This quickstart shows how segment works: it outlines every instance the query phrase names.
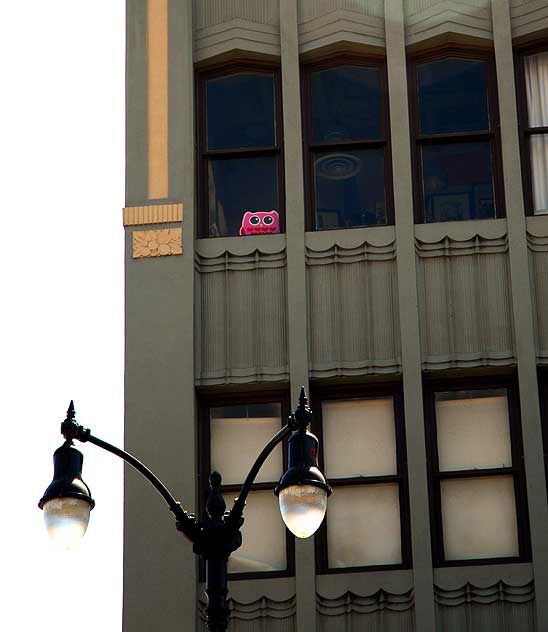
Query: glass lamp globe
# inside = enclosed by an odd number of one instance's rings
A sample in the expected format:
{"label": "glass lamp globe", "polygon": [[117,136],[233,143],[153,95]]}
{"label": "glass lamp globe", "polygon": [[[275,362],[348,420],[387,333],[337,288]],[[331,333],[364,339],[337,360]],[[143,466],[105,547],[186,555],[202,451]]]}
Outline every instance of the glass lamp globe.
{"label": "glass lamp globe", "polygon": [[44,503],[43,507],[45,524],[47,532],[51,540],[56,544],[66,549],[73,549],[79,544],[87,529],[89,521],[91,506],[88,501],[80,498],[66,497],[52,499]]}
{"label": "glass lamp globe", "polygon": [[324,489],[311,484],[299,484],[287,486],[279,491],[279,504],[282,517],[287,528],[296,536],[300,538],[307,538],[314,534],[322,522],[326,513],[328,492]]}

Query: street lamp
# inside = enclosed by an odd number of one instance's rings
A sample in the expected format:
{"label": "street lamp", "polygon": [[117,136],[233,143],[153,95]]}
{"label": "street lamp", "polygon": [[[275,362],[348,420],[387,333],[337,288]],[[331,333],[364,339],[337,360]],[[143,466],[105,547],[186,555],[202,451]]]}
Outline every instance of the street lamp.
{"label": "street lamp", "polygon": [[317,464],[318,439],[308,430],[313,417],[305,392],[302,386],[297,409],[288,418],[288,422],[264,447],[249,472],[231,510],[227,512],[221,489],[221,476],[217,471],[210,474],[210,491],[206,505],[207,518],[199,521],[193,513],[186,511],[165,486],[147,467],[130,454],[93,436],[90,430],[76,423],[74,406],[71,400],[65,421],[61,425],[61,432],[66,442],[54,452],[54,478],[39,502],[39,507],[44,510],[44,518],[48,533],[53,540],[66,548],[72,548],[84,535],[88,525],[90,512],[95,503],[88,487],[82,479],[83,455],[73,446],[73,440],[92,443],[122,458],[146,478],[163,497],[176,518],[176,527],[193,543],[193,552],[205,559],[207,604],[206,611],[209,632],[225,632],[228,626],[227,587],[227,565],[230,555],[242,545],[241,527],[244,521],[243,512],[248,494],[261,466],[277,445],[287,437],[289,450],[288,467],[274,491],[279,499],[281,515],[288,529],[299,538],[311,537],[321,523],[326,513],[327,497],[332,492]]}

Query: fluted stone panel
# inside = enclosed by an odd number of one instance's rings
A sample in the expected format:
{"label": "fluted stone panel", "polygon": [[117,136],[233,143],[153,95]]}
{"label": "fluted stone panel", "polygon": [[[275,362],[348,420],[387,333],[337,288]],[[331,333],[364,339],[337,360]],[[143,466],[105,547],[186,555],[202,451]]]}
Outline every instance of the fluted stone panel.
{"label": "fluted stone panel", "polygon": [[501,581],[491,586],[479,587],[469,583],[455,590],[446,590],[437,586],[435,588],[435,596],[437,616],[437,631],[442,632],[535,632],[536,628],[534,612],[534,587],[533,582],[520,586],[513,586]]}
{"label": "fluted stone panel", "polygon": [[384,47],[384,2],[380,0],[300,0],[298,5],[299,35],[299,40],[301,52],[306,52],[324,46],[344,41],[380,47]]}
{"label": "fluted stone panel", "polygon": [[319,632],[379,632],[415,632],[413,611],[414,603],[413,590],[400,594],[391,593],[381,589],[372,595],[366,596],[361,596],[349,591],[337,598],[330,599],[317,595],[317,608],[319,615]]}
{"label": "fluted stone panel", "polygon": [[490,4],[490,0],[406,0],[405,4],[406,10],[406,36],[407,44],[414,44],[423,40],[445,33],[457,33],[463,35],[492,39],[492,24]]}
{"label": "fluted stone panel", "polygon": [[308,293],[310,376],[314,378],[396,372],[400,371],[400,347],[395,254],[395,242],[382,245],[375,245],[365,242],[356,247],[346,248],[336,244],[324,251],[313,250],[308,246],[306,253]]}
{"label": "fluted stone panel", "polygon": [[419,308],[421,331],[421,343],[424,369],[439,369],[505,365],[514,363],[514,347],[507,252],[508,244],[506,235],[495,238],[486,238],[476,235],[468,239],[459,241],[448,237],[433,243],[416,240],[416,248],[418,259]]}
{"label": "fluted stone panel", "polygon": [[288,380],[286,282],[286,259],[285,250],[277,253],[266,253],[256,250],[247,255],[237,255],[227,252],[215,257],[196,256],[196,307],[197,337],[195,346],[196,354],[197,383],[202,385],[280,380]]}
{"label": "fluted stone panel", "polygon": [[[264,596],[250,603],[240,602],[232,598],[228,599],[229,617],[229,632],[275,632],[295,632],[296,628],[295,623],[296,601],[295,597],[282,601],[278,601]],[[202,631],[207,632],[205,620],[205,603],[199,602],[199,615]]]}
{"label": "fluted stone panel", "polygon": [[194,39],[195,55],[197,61],[236,49],[274,55],[280,55],[279,30],[279,0],[194,0]]}

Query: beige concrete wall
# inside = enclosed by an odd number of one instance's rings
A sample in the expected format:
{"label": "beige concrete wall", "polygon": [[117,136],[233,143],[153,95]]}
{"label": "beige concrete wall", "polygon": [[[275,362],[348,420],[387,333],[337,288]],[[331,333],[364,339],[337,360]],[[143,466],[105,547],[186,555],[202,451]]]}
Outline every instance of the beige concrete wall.
{"label": "beige concrete wall", "polygon": [[[147,36],[153,0],[128,0],[127,127],[126,206],[184,204],[184,215],[162,224],[128,226],[126,261],[126,446],[155,470],[190,509],[196,507],[195,387],[234,389],[275,382],[289,387],[294,405],[299,386],[312,380],[402,379],[404,387],[413,555],[413,570],[316,576],[313,542],[297,542],[295,578],[231,582],[234,632],[389,631],[530,632],[548,629],[547,604],[539,596],[548,590],[548,519],[535,366],[548,363],[548,217],[524,218],[512,66],[512,38],[532,38],[548,29],[548,9],[545,0],[255,0],[168,0],[167,153],[162,162],[161,199],[151,198],[151,163],[158,170],[157,147],[149,140],[150,112]],[[421,380],[424,372],[493,371],[518,372],[533,548],[532,564],[432,569]],[[449,38],[495,47],[499,85],[507,219],[414,226],[406,74],[406,47],[429,46]],[[287,235],[195,240],[193,65],[216,62],[230,56],[265,56],[280,61],[282,72],[286,214]],[[332,49],[387,51],[396,226],[305,234],[299,61]],[[175,530],[171,517],[144,482],[128,471],[125,490],[124,631],[204,629],[197,604],[203,598],[189,544]],[[133,259],[131,247],[132,230],[182,228],[182,255]],[[270,323],[269,334],[263,337],[265,319]]]}

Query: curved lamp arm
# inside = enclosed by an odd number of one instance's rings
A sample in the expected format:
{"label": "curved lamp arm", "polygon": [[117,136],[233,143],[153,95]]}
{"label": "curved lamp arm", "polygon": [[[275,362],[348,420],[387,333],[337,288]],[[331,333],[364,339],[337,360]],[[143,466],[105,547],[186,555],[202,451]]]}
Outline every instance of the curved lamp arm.
{"label": "curved lamp arm", "polygon": [[139,460],[129,453],[92,435],[90,429],[86,429],[74,420],[75,412],[72,400],[67,413],[67,418],[61,425],[61,432],[67,441],[75,439],[81,442],[89,442],[121,458],[148,480],[164,499],[177,520],[177,528],[194,543],[197,527],[194,515],[186,511],[157,476]]}
{"label": "curved lamp arm", "polygon": [[257,458],[249,472],[242,486],[239,494],[235,501],[232,509],[229,515],[229,520],[237,524],[243,513],[247,497],[259,471],[265,461],[277,445],[287,437],[295,430],[294,419],[290,414],[288,424],[281,428],[265,446]]}
{"label": "curved lamp arm", "polygon": [[243,513],[245,502],[250,491],[253,483],[262,465],[278,444],[295,431],[299,430],[303,433],[305,433],[312,420],[312,413],[307,404],[308,400],[306,395],[304,386],[302,386],[299,397],[297,408],[294,413],[288,416],[288,423],[268,442],[259,455],[249,472],[243,484],[239,494],[229,515],[229,521],[233,523],[237,524]]}

